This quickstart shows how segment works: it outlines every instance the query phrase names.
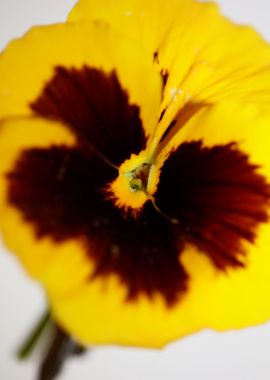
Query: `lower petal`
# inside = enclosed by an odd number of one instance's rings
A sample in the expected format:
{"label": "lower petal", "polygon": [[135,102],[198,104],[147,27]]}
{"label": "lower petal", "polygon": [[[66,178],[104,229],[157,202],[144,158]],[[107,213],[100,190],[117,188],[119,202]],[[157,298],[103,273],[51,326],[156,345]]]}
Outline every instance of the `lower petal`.
{"label": "lower petal", "polygon": [[269,271],[270,261],[269,249],[270,239],[270,226],[266,225],[260,231],[255,245],[249,246],[249,264],[245,269],[233,270],[226,273],[218,272],[209,259],[192,247],[187,248],[182,258],[182,262],[190,277],[189,284],[189,290],[179,302],[171,308],[167,307],[161,297],[157,296],[152,300],[142,297],[133,302],[126,302],[126,288],[113,276],[105,279],[98,279],[66,297],[59,297],[49,294],[50,301],[55,318],[76,338],[84,344],[109,344],[134,345],[146,347],[161,347],[174,340],[205,328],[210,328],[222,331],[241,328],[259,324],[268,320],[270,316],[270,305],[268,298],[270,287],[270,275]]}

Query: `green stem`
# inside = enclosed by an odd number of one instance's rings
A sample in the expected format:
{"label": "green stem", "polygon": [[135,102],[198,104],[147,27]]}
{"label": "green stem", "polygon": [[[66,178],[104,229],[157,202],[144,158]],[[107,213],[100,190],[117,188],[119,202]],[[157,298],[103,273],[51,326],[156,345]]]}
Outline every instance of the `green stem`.
{"label": "green stem", "polygon": [[41,336],[50,322],[51,318],[49,311],[46,311],[41,317],[38,321],[37,323],[31,331],[29,335],[19,348],[17,352],[17,355],[18,359],[23,360],[29,357],[35,347]]}

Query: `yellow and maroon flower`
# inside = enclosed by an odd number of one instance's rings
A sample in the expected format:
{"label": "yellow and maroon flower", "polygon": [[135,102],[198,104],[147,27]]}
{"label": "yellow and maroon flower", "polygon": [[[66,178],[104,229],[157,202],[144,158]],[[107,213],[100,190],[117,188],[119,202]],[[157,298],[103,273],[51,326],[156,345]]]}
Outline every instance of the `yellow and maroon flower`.
{"label": "yellow and maroon flower", "polygon": [[[81,12],[100,22],[84,20],[46,27],[33,28],[25,37],[10,44],[0,58],[0,152],[0,197],[1,227],[7,246],[18,256],[28,272],[44,286],[53,315],[60,325],[82,344],[117,344],[159,347],[177,338],[206,327],[223,330],[261,323],[270,317],[270,304],[267,300],[270,284],[269,232],[270,160],[268,153],[270,115],[265,104],[270,98],[270,49],[251,29],[239,29],[222,18],[211,5],[190,1],[174,0],[164,12],[160,1],[144,4],[139,1],[115,2],[114,13],[110,2],[82,1],[72,14],[74,18]],[[142,39],[138,38],[138,14],[143,15]],[[258,50],[251,57],[244,54],[254,44]],[[219,30],[213,37],[212,25]],[[213,24],[206,23],[210,13]],[[93,7],[88,14],[83,7]]]}

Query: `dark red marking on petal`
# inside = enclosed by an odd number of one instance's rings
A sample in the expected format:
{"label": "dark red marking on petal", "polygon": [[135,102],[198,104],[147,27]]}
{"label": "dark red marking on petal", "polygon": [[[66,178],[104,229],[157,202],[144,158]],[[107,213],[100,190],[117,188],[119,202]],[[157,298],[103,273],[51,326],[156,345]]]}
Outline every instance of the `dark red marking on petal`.
{"label": "dark red marking on petal", "polygon": [[164,89],[166,85],[168,80],[169,74],[168,70],[163,69],[162,68],[161,73],[163,84],[163,89]]}
{"label": "dark red marking on petal", "polygon": [[207,104],[202,102],[200,103],[187,102],[180,110],[175,117],[175,120],[172,120],[172,121],[168,126],[161,137],[157,152],[157,154],[166,146],[179,131],[190,119],[202,109],[210,105]]}
{"label": "dark red marking on petal", "polygon": [[218,145],[210,148],[204,147],[201,141],[182,144],[167,160],[162,169],[156,199],[157,204],[160,209],[171,217],[176,218],[180,223],[177,232],[180,240],[188,241],[194,244],[203,252],[210,257],[217,267],[224,270],[228,267],[236,267],[243,266],[243,258],[246,254],[242,241],[255,242],[258,224],[268,221],[268,210],[270,195],[270,187],[265,178],[258,173],[258,167],[249,162],[248,156],[239,150],[236,144]]}
{"label": "dark red marking on petal", "polygon": [[157,121],[161,122],[165,114],[166,110],[166,108],[164,108],[161,112],[160,117],[159,115],[159,120]]}
{"label": "dark red marking on petal", "polygon": [[106,183],[113,180],[115,173],[110,167],[94,155],[85,157],[78,149],[59,146],[46,149],[37,149],[26,150],[20,157],[13,171],[8,174],[9,184],[9,201],[22,211],[26,220],[34,222],[38,238],[51,234],[55,240],[62,240],[69,236],[76,235],[84,231],[102,210],[103,196],[101,189],[105,187]]}
{"label": "dark red marking on petal", "polygon": [[187,276],[178,259],[179,253],[179,248],[175,243],[171,227],[163,217],[157,214],[151,204],[146,205],[141,215],[136,219],[126,216],[107,199],[103,190],[108,182],[112,181],[115,173],[110,167],[94,156],[86,156],[77,149],[57,146],[46,149],[34,149],[23,151],[13,171],[8,174],[9,186],[9,202],[23,212],[24,218],[35,226],[37,239],[47,236],[52,237],[56,243],[71,238],[82,238],[86,245],[87,252],[96,264],[94,276],[107,276],[112,273],[117,274],[121,282],[125,284],[128,292],[127,299],[132,300],[136,299],[139,295],[144,294],[151,298],[157,293],[162,294],[168,305],[173,305],[187,288]]}
{"label": "dark red marking on petal", "polygon": [[159,63],[159,58],[158,53],[159,55],[158,51],[155,51],[153,55],[153,60],[154,62]]}
{"label": "dark red marking on petal", "polygon": [[168,305],[173,305],[179,298],[187,288],[187,283],[188,277],[179,261],[179,254],[180,250],[175,243],[175,241],[171,227],[166,220],[157,214],[150,203],[147,203],[141,215],[136,219],[129,217],[124,218],[118,213],[106,223],[99,218],[97,220],[97,230],[92,230],[89,242],[92,248],[91,251],[95,257],[97,263],[95,275],[106,275],[114,272],[120,275],[120,279],[128,285],[128,299],[134,299],[140,294],[146,294],[151,298],[156,292],[161,293]]}
{"label": "dark red marking on petal", "polygon": [[68,69],[64,67],[57,66],[53,76],[44,87],[38,98],[31,103],[31,107],[34,112],[43,117],[60,120],[70,127],[80,140],[87,140],[87,143],[93,145],[95,149],[99,151],[109,160],[115,165],[119,165],[133,153],[138,154],[145,146],[145,137],[140,116],[139,106],[130,104],[127,91],[121,85],[118,79],[116,72],[106,73],[101,70],[85,66],[81,69],[73,68]]}
{"label": "dark red marking on petal", "polygon": [[176,125],[177,121],[175,120],[173,120],[169,125],[162,136],[160,140],[161,143],[167,136],[175,125]]}
{"label": "dark red marking on petal", "polygon": [[[168,80],[169,76],[169,72],[168,70],[163,68],[163,69],[160,70],[161,80],[162,78],[162,86],[163,98],[164,96],[164,90]],[[159,64],[159,53],[157,50],[153,55],[153,60],[158,66]],[[163,116],[162,114],[159,121],[161,121]]]}

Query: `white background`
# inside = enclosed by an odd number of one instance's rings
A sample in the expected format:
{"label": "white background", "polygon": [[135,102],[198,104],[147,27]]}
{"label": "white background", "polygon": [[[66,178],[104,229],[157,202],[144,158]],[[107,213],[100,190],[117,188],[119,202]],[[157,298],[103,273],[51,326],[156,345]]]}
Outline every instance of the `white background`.
{"label": "white background", "polygon": [[[66,367],[59,380],[167,380],[270,380],[270,324],[239,331],[220,334],[208,331],[186,338],[169,346],[161,351],[120,348],[96,348],[87,355],[79,359],[73,359]],[[31,360],[25,363],[19,363],[14,356],[15,349],[39,314],[43,310],[44,302],[41,289],[37,285],[27,278],[13,257],[0,248],[0,380],[34,380],[38,361],[38,355],[34,356]],[[0,50],[4,47],[10,39],[21,35],[32,25],[64,21],[75,0],[0,0]],[[239,22],[252,23],[270,42],[270,0],[218,0],[224,13]],[[270,297],[264,301],[270,302]]]}

